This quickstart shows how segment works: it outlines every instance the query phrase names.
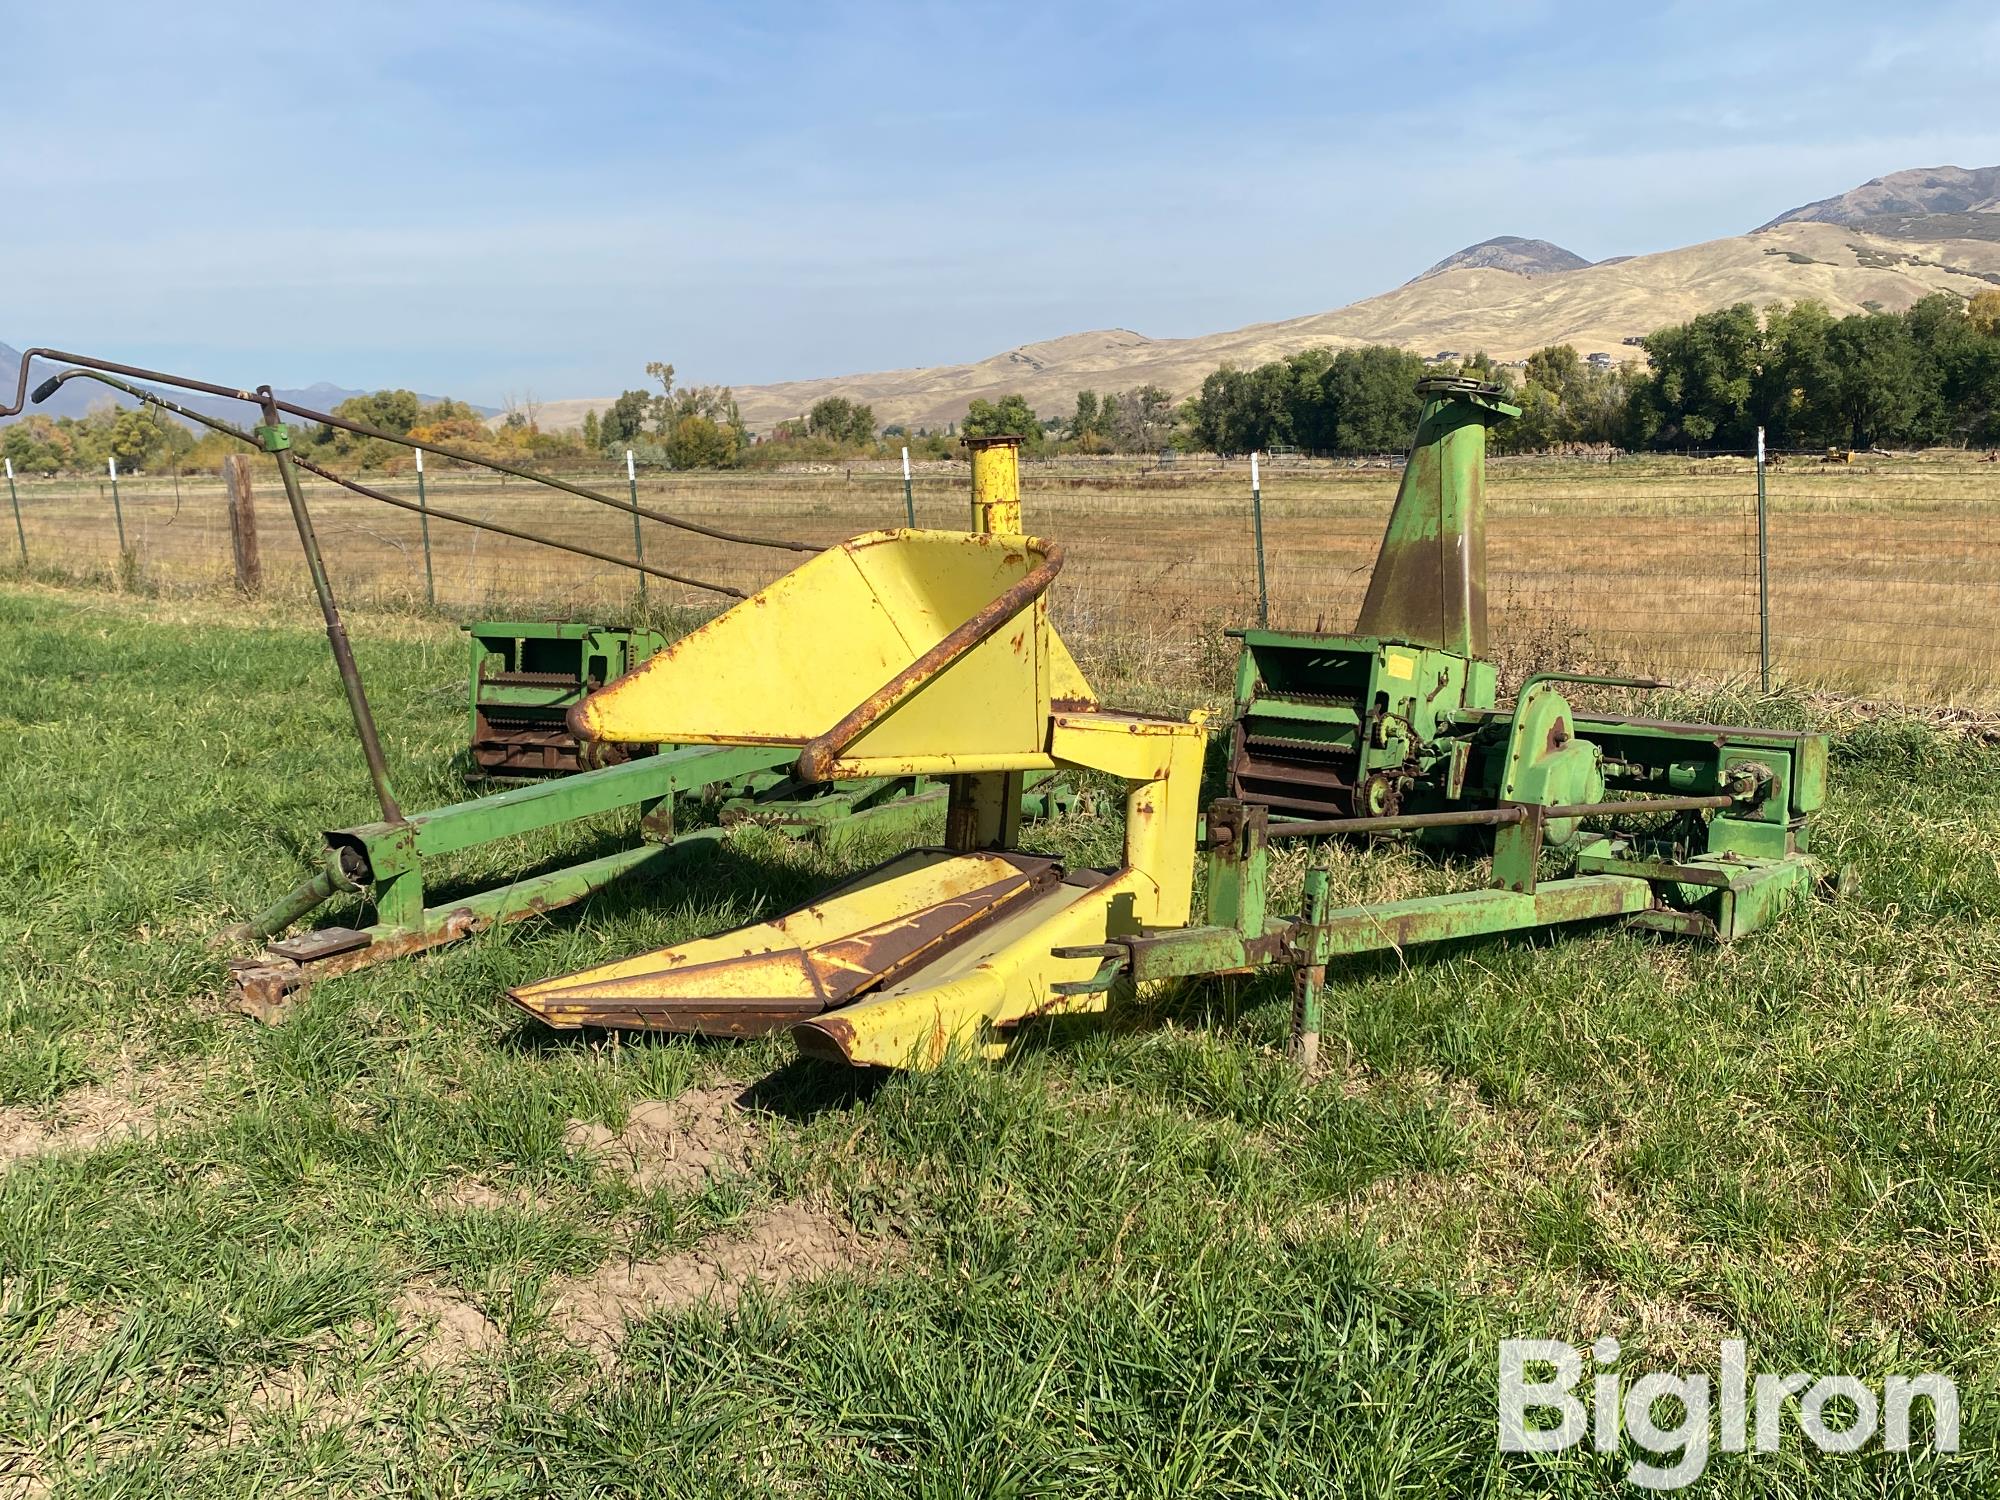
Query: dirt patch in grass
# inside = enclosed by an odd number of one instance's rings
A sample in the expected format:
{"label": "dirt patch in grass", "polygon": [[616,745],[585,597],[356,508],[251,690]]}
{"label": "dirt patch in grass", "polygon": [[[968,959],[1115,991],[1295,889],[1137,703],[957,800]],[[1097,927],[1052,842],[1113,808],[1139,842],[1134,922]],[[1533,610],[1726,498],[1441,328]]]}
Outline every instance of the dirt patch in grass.
{"label": "dirt patch in grass", "polygon": [[539,1195],[526,1186],[503,1188],[476,1178],[463,1178],[451,1183],[431,1200],[431,1207],[467,1212],[496,1212],[510,1210],[522,1212],[544,1208],[546,1204]]}
{"label": "dirt patch in grass", "polygon": [[345,1388],[326,1371],[315,1367],[293,1366],[273,1370],[255,1380],[241,1399],[230,1406],[223,1427],[211,1440],[196,1445],[202,1451],[239,1446],[251,1440],[260,1426],[270,1424],[295,1427],[301,1434],[310,1437],[354,1427],[366,1419],[371,1408],[361,1389]]}
{"label": "dirt patch in grass", "polygon": [[751,1215],[736,1231],[713,1237],[688,1250],[660,1259],[617,1262],[558,1286],[553,1295],[552,1323],[566,1338],[607,1358],[616,1351],[630,1322],[655,1313],[682,1309],[706,1302],[730,1308],[751,1288],[772,1291],[843,1269],[867,1266],[876,1256],[845,1220],[820,1209],[796,1203],[778,1205]]}
{"label": "dirt patch in grass", "polygon": [[411,1287],[398,1296],[394,1309],[399,1328],[410,1340],[410,1358],[423,1369],[436,1370],[456,1367],[504,1343],[504,1334],[497,1324],[469,1300],[435,1288]]}
{"label": "dirt patch in grass", "polygon": [[630,1108],[624,1128],[616,1130],[591,1122],[570,1120],[563,1137],[568,1148],[626,1175],[642,1190],[693,1190],[716,1178],[745,1174],[754,1169],[761,1134],[743,1103],[744,1088],[739,1084],[691,1089],[669,1101],[641,1101]]}
{"label": "dirt patch in grass", "polygon": [[111,1143],[156,1132],[166,1107],[167,1084],[161,1074],[130,1075],[113,1084],[94,1084],[71,1090],[45,1107],[14,1106],[0,1109],[0,1171],[19,1161],[55,1152],[92,1150]]}

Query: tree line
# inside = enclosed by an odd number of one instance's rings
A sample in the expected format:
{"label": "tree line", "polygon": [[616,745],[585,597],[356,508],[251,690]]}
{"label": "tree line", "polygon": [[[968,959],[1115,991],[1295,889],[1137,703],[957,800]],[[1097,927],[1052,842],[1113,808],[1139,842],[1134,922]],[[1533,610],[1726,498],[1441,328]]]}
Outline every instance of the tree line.
{"label": "tree line", "polygon": [[1577,442],[1638,450],[1749,449],[1761,425],[1772,447],[1987,446],[2000,443],[2000,290],[1964,299],[1936,292],[1899,314],[1873,311],[1836,318],[1819,302],[1727,307],[1657,330],[1640,341],[1648,363],[1592,364],[1567,345],[1542,348],[1518,366],[1498,365],[1482,353],[1461,364],[1430,362],[1388,346],[1306,351],[1247,370],[1218,368],[1182,407],[1177,437],[1192,448],[1235,454],[1289,445],[1316,454],[1388,453],[1406,445],[1419,408],[1412,387],[1424,375],[1467,374],[1496,383],[1522,411],[1520,419],[1495,429],[1491,440],[1500,451],[1540,451]]}
{"label": "tree line", "polygon": [[[1772,447],[2000,446],[2000,289],[1965,299],[1941,291],[1898,314],[1872,310],[1837,318],[1819,302],[1727,307],[1658,330],[1639,341],[1647,362],[1585,360],[1571,344],[1544,347],[1517,364],[1500,364],[1481,351],[1462,361],[1429,361],[1398,347],[1312,348],[1247,369],[1222,365],[1177,407],[1157,385],[1121,392],[1080,391],[1068,417],[1043,417],[1018,393],[972,400],[955,432],[970,437],[1012,432],[1029,452],[1151,452],[1166,448],[1234,454],[1288,448],[1319,455],[1389,454],[1406,446],[1422,405],[1413,388],[1425,376],[1466,375],[1496,384],[1522,415],[1491,434],[1496,451],[1539,452],[1578,444],[1637,450],[1750,449],[1760,425]],[[804,426],[867,447],[866,423],[829,428],[811,419]],[[832,398],[849,417],[873,416],[867,408]]]}
{"label": "tree line", "polygon": [[[225,456],[246,451],[240,439],[203,429],[194,429],[148,405],[136,408],[107,405],[75,418],[32,413],[0,431],[0,448],[19,474],[102,471],[107,458],[116,458],[121,472],[164,471],[215,472]],[[512,402],[496,424],[465,402],[447,398],[426,403],[411,390],[380,390],[341,401],[330,414],[346,421],[410,439],[425,446],[449,448],[512,462],[547,462],[587,456],[577,434],[542,432],[532,400]],[[292,422],[294,448],[313,461],[371,470],[397,467],[411,461],[410,449],[402,444],[355,434],[333,424]]]}
{"label": "tree line", "polygon": [[[1575,443],[1637,449],[1749,449],[1761,425],[1772,447],[2000,446],[2000,289],[1965,299],[1937,292],[1901,313],[1870,311],[1836,318],[1819,302],[1727,307],[1660,329],[1641,340],[1648,364],[1588,362],[1570,344],[1543,348],[1518,365],[1501,365],[1481,352],[1462,362],[1428,361],[1397,347],[1312,348],[1246,370],[1223,364],[1179,405],[1156,384],[1116,392],[1080,391],[1068,416],[1042,417],[1020,393],[971,400],[962,420],[935,431],[878,424],[872,406],[834,394],[753,441],[729,387],[678,385],[673,365],[656,360],[645,367],[656,387],[626,390],[604,410],[587,413],[580,432],[543,433],[533,401],[512,402],[496,425],[459,400],[424,402],[408,390],[381,391],[343,401],[334,415],[422,442],[520,462],[617,457],[630,448],[645,462],[690,469],[890,455],[903,445],[920,457],[949,457],[963,436],[1017,435],[1030,453],[1155,452],[1165,448],[1233,454],[1287,448],[1320,455],[1389,454],[1406,446],[1421,404],[1413,388],[1425,375],[1468,374],[1497,384],[1523,415],[1492,433],[1499,451],[1541,451]],[[153,410],[106,407],[79,418],[30,415],[0,432],[0,449],[22,473],[101,469],[110,456],[126,471],[165,466],[210,470],[239,445],[218,434],[198,435]],[[325,424],[299,427],[294,440],[312,456],[366,469],[407,460],[408,449]]]}

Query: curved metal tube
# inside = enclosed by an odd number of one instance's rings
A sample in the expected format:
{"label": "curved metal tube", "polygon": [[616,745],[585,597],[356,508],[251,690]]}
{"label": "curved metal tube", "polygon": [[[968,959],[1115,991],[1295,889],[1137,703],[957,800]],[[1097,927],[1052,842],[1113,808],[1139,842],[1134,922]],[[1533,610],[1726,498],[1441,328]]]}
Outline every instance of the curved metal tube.
{"label": "curved metal tube", "polygon": [[[495,522],[485,521],[433,506],[420,506],[339,475],[293,452],[292,461],[314,475],[364,497],[402,510],[446,520],[655,576],[672,582],[737,599],[747,597],[744,591],[725,585],[707,582],[575,544],[560,542]],[[222,420],[191,409],[139,387],[92,370],[74,369],[62,372],[38,389],[38,400],[72,378],[91,379],[242,442],[262,452],[260,441],[252,434]]]}
{"label": "curved metal tube", "polygon": [[650,564],[630,560],[575,544],[557,542],[499,523],[481,520],[433,505],[423,507],[333,473],[306,459],[295,455],[293,460],[300,468],[363,497],[410,512],[460,524],[626,568],[668,581],[737,599],[747,598],[746,592],[730,586],[708,582],[676,574]]}
{"label": "curved metal tube", "polygon": [[75,373],[103,372],[163,384],[265,407],[356,434],[517,477],[668,526],[729,543],[811,553],[823,550],[815,544],[735,533],[714,528],[524,468],[448,448],[416,442],[409,438],[275,398],[268,385],[251,390],[234,389],[194,379],[40,347],[24,351],[18,371],[16,396],[12,405],[0,405],[0,417],[15,415],[24,408],[30,363],[38,357],[83,368],[56,376],[36,387],[31,399],[40,404]]}

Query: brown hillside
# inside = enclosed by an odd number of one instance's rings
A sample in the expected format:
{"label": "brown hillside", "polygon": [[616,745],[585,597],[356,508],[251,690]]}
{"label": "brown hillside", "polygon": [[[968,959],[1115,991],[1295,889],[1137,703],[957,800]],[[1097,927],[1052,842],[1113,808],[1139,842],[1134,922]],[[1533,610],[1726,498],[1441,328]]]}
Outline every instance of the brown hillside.
{"label": "brown hillside", "polygon": [[[1043,415],[1066,413],[1080,387],[1114,391],[1152,382],[1184,396],[1223,361],[1249,366],[1315,345],[1397,344],[1423,354],[1483,349],[1503,361],[1519,359],[1545,344],[1572,343],[1580,352],[1639,357],[1623,340],[1723,305],[1817,298],[1839,316],[1874,306],[1896,312],[1940,288],[1968,296],[2000,284],[2000,241],[1887,239],[1842,225],[1795,221],[1738,237],[1532,278],[1496,269],[1454,269],[1337,310],[1188,339],[1157,340],[1124,329],[1087,332],[1027,345],[970,364],[869,373],[737,388],[742,414],[754,429],[801,413],[822,396],[837,394],[872,404],[878,421],[936,427],[961,418],[970,399],[1021,391]],[[545,403],[541,419],[549,426],[574,426],[589,407],[609,404],[602,398]]]}

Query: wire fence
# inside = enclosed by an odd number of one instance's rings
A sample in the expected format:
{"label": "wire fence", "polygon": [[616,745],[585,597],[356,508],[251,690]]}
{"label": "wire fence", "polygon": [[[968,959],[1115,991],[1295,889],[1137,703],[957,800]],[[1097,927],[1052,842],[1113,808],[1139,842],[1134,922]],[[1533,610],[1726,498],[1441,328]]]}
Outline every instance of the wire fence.
{"label": "wire fence", "polygon": [[[1646,672],[1681,679],[1757,681],[1761,638],[1756,464],[1748,457],[1490,460],[1487,481],[1488,591],[1496,657],[1513,674],[1546,666]],[[2000,698],[1993,633],[2000,620],[2000,466],[1965,457],[1834,464],[1794,455],[1775,462],[1767,478],[1770,667],[1774,683],[1921,704],[1993,707]],[[1257,574],[1248,461],[1182,458],[1169,462],[1080,458],[1023,464],[1024,507],[1030,531],[1063,541],[1069,559],[1052,608],[1086,662],[1111,680],[1220,682],[1234,651],[1222,631],[1258,622]],[[304,488],[337,590],[352,604],[483,615],[603,618],[714,611],[726,598],[650,579],[642,602],[633,571],[432,518],[427,550],[421,519],[310,479]],[[30,570],[171,592],[229,591],[235,584],[226,490],[213,476],[139,476],[95,479],[19,478],[19,531],[0,521],[0,556]],[[1351,629],[1395,493],[1400,463],[1279,459],[1262,467],[1262,515],[1271,625],[1308,630]],[[822,544],[906,521],[904,484],[895,466],[860,463],[793,472],[639,473],[639,503],[717,528]],[[425,504],[629,558],[635,545],[631,515],[523,482],[435,465],[425,481]],[[726,543],[645,520],[639,530],[646,561],[675,572],[749,591],[796,564],[797,553]],[[259,462],[254,493],[267,593],[306,593],[303,561],[277,476]],[[919,526],[962,528],[969,518],[965,464],[920,464],[909,497]],[[572,477],[623,499],[623,469]],[[366,481],[415,503],[415,474]]]}

